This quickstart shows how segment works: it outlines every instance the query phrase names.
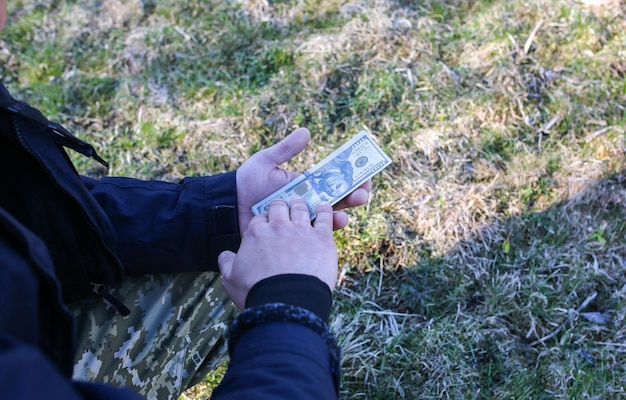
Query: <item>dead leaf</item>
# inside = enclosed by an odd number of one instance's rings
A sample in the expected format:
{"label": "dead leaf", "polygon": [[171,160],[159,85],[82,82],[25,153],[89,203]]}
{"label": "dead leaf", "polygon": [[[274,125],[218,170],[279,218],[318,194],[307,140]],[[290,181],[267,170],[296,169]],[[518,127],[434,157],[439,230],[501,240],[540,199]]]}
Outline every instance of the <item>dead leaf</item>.
{"label": "dead leaf", "polygon": [[611,321],[611,317],[610,315],[606,313],[596,312],[585,312],[580,314],[582,317],[595,324],[602,325],[606,325],[610,323]]}

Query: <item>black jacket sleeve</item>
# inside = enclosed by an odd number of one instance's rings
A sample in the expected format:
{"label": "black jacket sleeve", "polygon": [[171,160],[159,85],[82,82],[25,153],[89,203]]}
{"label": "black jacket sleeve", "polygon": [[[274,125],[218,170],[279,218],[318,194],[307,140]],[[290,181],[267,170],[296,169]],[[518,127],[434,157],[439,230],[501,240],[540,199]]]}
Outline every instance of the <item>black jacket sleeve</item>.
{"label": "black jacket sleeve", "polygon": [[339,349],[327,323],[332,301],[330,289],[316,277],[293,274],[272,277],[261,281],[252,288],[246,300],[246,310],[238,316],[232,326],[229,339],[230,365],[223,380],[213,394],[215,400],[250,398],[259,399],[336,399],[338,395],[340,370],[339,363]]}
{"label": "black jacket sleeve", "polygon": [[117,239],[117,252],[127,274],[218,270],[217,257],[224,250],[237,251],[240,241],[240,236],[237,212],[236,181],[236,172],[207,177],[187,178],[178,183],[170,183],[158,181],[148,181],[119,177],[105,177],[98,181],[82,176],[83,181],[112,223]]}

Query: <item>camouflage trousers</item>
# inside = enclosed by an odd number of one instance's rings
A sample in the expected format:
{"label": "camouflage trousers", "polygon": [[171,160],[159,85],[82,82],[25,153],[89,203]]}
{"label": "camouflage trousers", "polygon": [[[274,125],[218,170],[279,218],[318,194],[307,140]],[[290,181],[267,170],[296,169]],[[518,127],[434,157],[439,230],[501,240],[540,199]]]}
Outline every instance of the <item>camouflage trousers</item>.
{"label": "camouflage trousers", "polygon": [[220,275],[216,272],[161,274],[127,277],[120,285],[107,288],[112,295],[124,303],[132,312],[124,318],[114,307],[97,295],[69,305],[76,318],[77,326],[77,352],[75,356],[74,379],[92,381],[133,388],[148,399],[177,399],[182,392],[200,381],[226,357],[226,334],[236,310],[222,288]]}

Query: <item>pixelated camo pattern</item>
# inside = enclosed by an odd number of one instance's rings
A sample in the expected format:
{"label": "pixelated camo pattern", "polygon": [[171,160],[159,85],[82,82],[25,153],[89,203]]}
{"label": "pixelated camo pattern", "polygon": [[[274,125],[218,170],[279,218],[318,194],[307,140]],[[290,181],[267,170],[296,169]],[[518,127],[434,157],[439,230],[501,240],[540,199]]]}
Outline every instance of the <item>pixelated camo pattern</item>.
{"label": "pixelated camo pattern", "polygon": [[100,382],[133,388],[148,399],[177,399],[182,392],[200,381],[226,357],[226,333],[236,313],[236,309],[222,289],[220,274],[213,272],[197,273],[162,274],[126,277],[123,283],[115,287],[107,287],[111,294],[125,304],[132,312],[124,318],[114,307],[97,295],[70,305],[77,319],[77,340],[78,348],[75,358],[74,379]]}

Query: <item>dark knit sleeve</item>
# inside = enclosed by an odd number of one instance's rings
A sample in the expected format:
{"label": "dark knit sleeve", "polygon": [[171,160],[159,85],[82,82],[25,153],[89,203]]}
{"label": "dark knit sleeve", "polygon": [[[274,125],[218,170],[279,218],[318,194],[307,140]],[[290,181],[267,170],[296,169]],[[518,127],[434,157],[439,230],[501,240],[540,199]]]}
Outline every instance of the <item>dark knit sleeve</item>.
{"label": "dark knit sleeve", "polygon": [[253,307],[269,303],[282,303],[297,306],[311,311],[319,316],[324,322],[328,322],[332,303],[332,294],[328,286],[316,277],[302,274],[285,274],[275,276],[262,280],[253,286],[248,295],[246,301],[246,308]]}

